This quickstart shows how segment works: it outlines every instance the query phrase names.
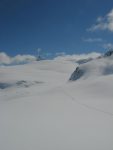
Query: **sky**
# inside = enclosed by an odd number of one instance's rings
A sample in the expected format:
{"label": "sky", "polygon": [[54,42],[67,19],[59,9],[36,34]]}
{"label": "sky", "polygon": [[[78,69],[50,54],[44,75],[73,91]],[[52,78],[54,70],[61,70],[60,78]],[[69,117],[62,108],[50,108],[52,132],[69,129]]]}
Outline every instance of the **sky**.
{"label": "sky", "polygon": [[41,54],[50,57],[54,55],[58,55],[66,53],[67,54],[77,54],[93,52],[94,51],[99,52],[103,52],[109,48],[113,48],[113,0],[101,0],[103,1],[95,0],[0,0],[0,52],[4,52],[12,56],[19,54],[30,54],[37,55],[37,51],[40,51]]}

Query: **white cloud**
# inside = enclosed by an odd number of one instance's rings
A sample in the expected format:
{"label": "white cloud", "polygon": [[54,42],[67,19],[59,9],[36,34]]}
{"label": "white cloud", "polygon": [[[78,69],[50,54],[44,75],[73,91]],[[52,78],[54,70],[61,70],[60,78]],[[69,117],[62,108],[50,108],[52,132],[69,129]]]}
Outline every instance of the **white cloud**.
{"label": "white cloud", "polygon": [[2,52],[0,54],[0,64],[9,64],[11,60],[11,59],[6,53]]}
{"label": "white cloud", "polygon": [[103,30],[108,30],[112,32],[113,32],[113,8],[108,14],[103,17],[102,16],[98,17],[95,24],[93,25],[88,29],[86,30],[90,31]]}
{"label": "white cloud", "polygon": [[[0,65],[14,65],[27,63],[31,62],[36,61],[37,58],[35,56],[31,55],[17,55],[13,57],[8,56],[6,53],[2,52],[0,54]],[[96,58],[100,56],[102,54],[94,52],[87,54],[82,54],[78,55],[80,54],[67,55],[63,52],[60,53],[57,53],[55,58],[54,59],[54,60],[63,61],[73,61],[75,62],[79,60],[91,58]]]}
{"label": "white cloud", "polygon": [[31,55],[18,55],[14,57],[13,56],[12,61],[14,64],[25,63],[33,61],[37,60],[36,59],[36,57]]}
{"label": "white cloud", "polygon": [[75,61],[75,62],[83,59],[96,58],[100,56],[101,54],[100,53],[92,52],[93,53],[83,54],[76,54],[70,55],[58,56],[53,59],[57,60],[62,61],[60,60],[67,61]]}
{"label": "white cloud", "polygon": [[100,42],[104,41],[100,38],[86,38],[88,39],[83,39],[84,42],[89,42],[90,43],[96,42]]}
{"label": "white cloud", "polygon": [[103,48],[108,49],[113,49],[113,44],[111,43],[105,43],[103,46]]}
{"label": "white cloud", "polygon": [[3,64],[4,65],[17,64],[27,63],[33,61],[37,60],[36,59],[36,57],[31,55],[17,55],[13,57],[8,56],[6,53],[2,52],[0,52],[0,65]]}
{"label": "white cloud", "polygon": [[59,56],[63,56],[67,54],[64,52],[59,52],[54,55]]}

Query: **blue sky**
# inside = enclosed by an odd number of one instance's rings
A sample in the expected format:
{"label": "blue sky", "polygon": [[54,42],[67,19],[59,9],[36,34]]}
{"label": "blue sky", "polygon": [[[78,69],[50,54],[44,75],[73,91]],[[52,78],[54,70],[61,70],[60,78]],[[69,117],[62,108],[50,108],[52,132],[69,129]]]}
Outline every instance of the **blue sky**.
{"label": "blue sky", "polygon": [[42,49],[42,54],[47,54],[48,56],[52,54],[60,53],[64,52],[68,54],[78,53],[86,53],[94,51],[100,52],[104,52],[107,47],[112,47],[113,39],[113,18],[112,14],[113,4],[113,0],[101,0],[103,1],[95,0],[0,0],[0,51],[3,51],[10,55],[25,54],[36,54],[36,50],[39,48]]}

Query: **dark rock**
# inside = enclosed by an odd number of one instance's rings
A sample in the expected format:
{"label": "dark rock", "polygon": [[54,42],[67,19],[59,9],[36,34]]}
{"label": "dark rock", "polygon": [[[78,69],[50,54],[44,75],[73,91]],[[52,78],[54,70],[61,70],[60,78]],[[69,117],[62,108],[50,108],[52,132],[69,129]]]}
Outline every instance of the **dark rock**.
{"label": "dark rock", "polygon": [[11,84],[6,83],[0,83],[0,89],[5,89],[11,86],[9,85]]}
{"label": "dark rock", "polygon": [[75,71],[74,71],[69,79],[71,81],[77,80],[78,79],[82,77],[84,73],[83,69],[82,71],[78,66]]}
{"label": "dark rock", "polygon": [[108,57],[112,55],[113,55],[113,50],[111,50],[107,51],[104,55],[104,57]]}

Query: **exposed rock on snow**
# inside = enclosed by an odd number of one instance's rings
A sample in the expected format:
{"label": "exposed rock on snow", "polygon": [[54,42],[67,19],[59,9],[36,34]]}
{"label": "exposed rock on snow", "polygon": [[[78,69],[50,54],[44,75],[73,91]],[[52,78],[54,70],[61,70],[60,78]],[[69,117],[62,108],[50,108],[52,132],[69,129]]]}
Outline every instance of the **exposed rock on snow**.
{"label": "exposed rock on snow", "polygon": [[21,87],[19,88],[25,87],[26,88],[37,84],[41,84],[44,82],[38,81],[31,81],[19,80],[21,81],[17,81],[13,83],[2,83],[1,81],[0,85],[0,89],[4,89],[12,87]]}
{"label": "exposed rock on snow", "polygon": [[107,57],[113,55],[113,50],[110,50],[106,52],[104,56]]}
{"label": "exposed rock on snow", "polygon": [[90,58],[86,59],[81,59],[75,62],[78,63],[79,65],[82,64],[87,63],[88,62],[92,60],[93,60],[93,58]]}
{"label": "exposed rock on snow", "polygon": [[84,73],[83,69],[82,71],[78,66],[76,69],[72,74],[69,80],[71,81],[76,80],[82,77]]}
{"label": "exposed rock on snow", "polygon": [[[73,81],[78,79],[83,78],[83,79],[101,76],[113,74],[113,60],[111,58],[107,57],[101,57],[103,58],[98,58],[94,60],[88,62],[84,64],[80,64],[79,67],[77,67],[75,71],[74,71],[69,79],[69,80]],[[112,51],[109,51],[109,52],[104,55],[106,56],[111,56],[113,53]]]}
{"label": "exposed rock on snow", "polygon": [[10,87],[10,84],[6,83],[0,83],[0,89],[4,89]]}

